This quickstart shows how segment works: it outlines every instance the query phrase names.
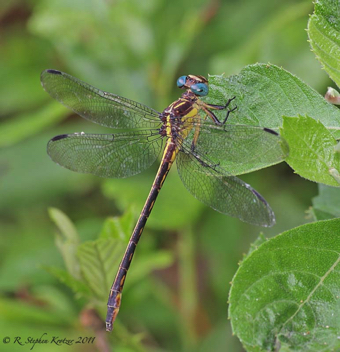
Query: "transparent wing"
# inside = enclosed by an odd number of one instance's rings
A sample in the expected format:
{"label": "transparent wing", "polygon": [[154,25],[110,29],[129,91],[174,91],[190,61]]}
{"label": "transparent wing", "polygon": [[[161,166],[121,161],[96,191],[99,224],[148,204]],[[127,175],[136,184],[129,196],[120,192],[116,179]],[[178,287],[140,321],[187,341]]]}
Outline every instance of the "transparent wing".
{"label": "transparent wing", "polygon": [[213,163],[228,171],[229,175],[236,175],[249,172],[281,162],[288,156],[288,146],[284,140],[274,131],[266,128],[242,125],[230,125],[218,126],[212,123],[206,121],[198,120],[202,124],[198,127],[200,131],[196,143],[193,143],[196,124],[186,139],[180,143],[185,145],[185,149],[190,150],[195,154],[203,158],[207,156]]}
{"label": "transparent wing", "polygon": [[178,153],[176,161],[179,175],[186,188],[199,200],[213,209],[246,222],[256,225],[267,227],[275,224],[275,217],[273,211],[263,197],[249,185],[238,178],[233,176],[228,176],[226,172],[218,166],[194,156],[188,151],[184,152],[183,150]]}
{"label": "transparent wing", "polygon": [[159,114],[158,112],[140,103],[100,90],[65,73],[54,70],[44,70],[41,75],[41,82],[43,87],[52,97],[84,118],[104,126],[118,129],[141,128],[146,128],[155,127],[155,124],[160,123]]}
{"label": "transparent wing", "polygon": [[80,133],[59,135],[50,140],[47,147],[47,151],[53,161],[64,167],[76,172],[85,173],[90,173],[102,177],[125,178],[139,173],[150,166],[156,159],[159,154],[162,144],[162,140],[157,132],[153,135],[142,131],[132,133],[104,134],[88,134]]}

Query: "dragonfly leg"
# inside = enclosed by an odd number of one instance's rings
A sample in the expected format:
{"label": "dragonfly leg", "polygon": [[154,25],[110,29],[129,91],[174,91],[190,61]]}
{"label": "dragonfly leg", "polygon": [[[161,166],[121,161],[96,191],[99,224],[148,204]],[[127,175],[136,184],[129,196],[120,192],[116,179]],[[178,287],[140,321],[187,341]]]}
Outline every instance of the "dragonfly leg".
{"label": "dragonfly leg", "polygon": [[236,106],[232,109],[228,109],[227,112],[226,116],[222,124],[224,125],[226,122],[228,118],[230,113],[234,112],[237,108],[237,106]]}
{"label": "dragonfly leg", "polygon": [[228,107],[232,101],[237,97],[235,96],[227,100],[226,104],[224,105],[207,104],[205,104],[205,107],[209,108],[207,109],[219,110],[223,110],[227,108],[228,108]]}
{"label": "dragonfly leg", "polygon": [[[225,105],[224,105],[204,104],[203,109],[214,122],[218,125],[220,125],[220,126],[225,124],[230,114],[231,113],[237,109],[237,106],[231,109],[228,109],[228,108],[230,104],[236,97],[235,96],[232,98],[228,99],[228,100]],[[227,113],[225,119],[222,121],[224,122],[220,122],[216,116],[211,110],[225,110],[223,109],[227,109]]]}
{"label": "dragonfly leg", "polygon": [[210,110],[204,107],[202,107],[202,108],[210,118],[214,121],[216,125],[221,126],[225,124],[230,114],[230,113],[234,112],[237,108],[237,106],[236,106],[232,109],[228,109],[227,112],[225,119],[224,118],[223,122],[220,122],[214,113]]}
{"label": "dragonfly leg", "polygon": [[191,145],[191,151],[194,152],[197,141],[199,136],[200,128],[200,121],[195,127],[194,137]]}
{"label": "dragonfly leg", "polygon": [[220,166],[220,162],[216,164],[208,164],[199,157],[200,156],[195,153],[192,153],[192,154],[199,163],[204,167],[210,168],[216,171],[216,167]]}

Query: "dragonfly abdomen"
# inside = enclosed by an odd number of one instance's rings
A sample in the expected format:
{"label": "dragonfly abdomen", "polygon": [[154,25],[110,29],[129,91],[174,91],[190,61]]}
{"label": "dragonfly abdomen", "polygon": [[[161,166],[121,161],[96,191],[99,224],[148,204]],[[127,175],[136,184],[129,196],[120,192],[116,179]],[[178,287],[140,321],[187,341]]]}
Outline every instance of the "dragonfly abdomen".
{"label": "dragonfly abdomen", "polygon": [[145,203],[139,218],[130,239],[123,258],[119,266],[118,272],[111,288],[107,306],[108,306],[106,321],[106,330],[111,332],[113,323],[118,313],[120,306],[122,292],[127,272],[131,263],[135,250],[144,228],[160,190],[171,167],[175,159],[178,149],[173,140],[172,139],[168,139],[163,155],[162,160],[147,199]]}

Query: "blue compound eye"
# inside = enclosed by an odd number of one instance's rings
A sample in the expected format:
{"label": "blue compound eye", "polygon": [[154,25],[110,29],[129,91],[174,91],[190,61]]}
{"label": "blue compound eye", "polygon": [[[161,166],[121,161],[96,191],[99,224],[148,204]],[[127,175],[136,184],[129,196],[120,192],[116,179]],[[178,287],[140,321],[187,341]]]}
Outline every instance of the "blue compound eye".
{"label": "blue compound eye", "polygon": [[177,82],[177,86],[180,88],[181,88],[185,85],[187,78],[187,76],[182,76],[178,78]]}
{"label": "blue compound eye", "polygon": [[198,83],[191,85],[191,91],[196,95],[202,96],[206,96],[208,94],[209,90],[208,85],[204,83]]}

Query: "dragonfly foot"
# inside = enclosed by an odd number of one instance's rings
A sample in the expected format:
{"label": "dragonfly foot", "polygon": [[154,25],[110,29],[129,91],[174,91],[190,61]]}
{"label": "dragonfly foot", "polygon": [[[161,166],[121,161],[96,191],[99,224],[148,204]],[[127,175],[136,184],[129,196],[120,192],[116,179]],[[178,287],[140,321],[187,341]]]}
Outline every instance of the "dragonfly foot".
{"label": "dragonfly foot", "polygon": [[[227,112],[226,116],[222,124],[224,125],[226,122],[230,114],[230,113],[234,112],[237,108],[237,106],[236,106],[232,109],[228,109]],[[228,100],[228,103],[227,101],[226,107],[231,103],[229,102],[235,98],[235,97],[233,98]]]}
{"label": "dragonfly foot", "polygon": [[236,97],[235,95],[234,97],[233,97],[229,99],[228,100],[225,105],[224,108],[226,109],[230,104]]}

